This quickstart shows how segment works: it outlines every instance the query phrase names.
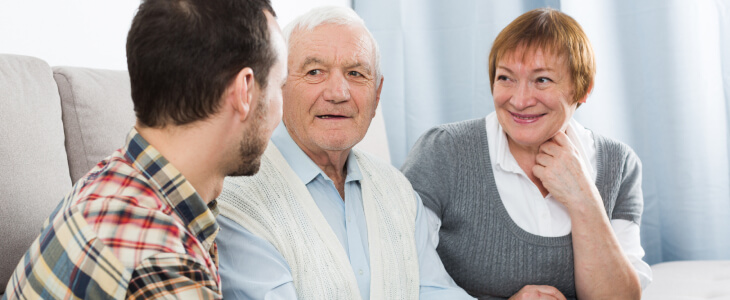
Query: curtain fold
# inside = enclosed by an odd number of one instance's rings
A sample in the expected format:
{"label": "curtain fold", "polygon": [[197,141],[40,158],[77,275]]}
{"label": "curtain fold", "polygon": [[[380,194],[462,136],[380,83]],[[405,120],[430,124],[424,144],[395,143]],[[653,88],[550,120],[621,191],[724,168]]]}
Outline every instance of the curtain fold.
{"label": "curtain fold", "polygon": [[597,75],[594,89],[586,104],[577,109],[575,118],[591,130],[624,141],[636,151],[643,163],[643,186],[645,206],[642,222],[642,244],[647,253],[645,260],[651,264],[665,261],[711,259],[730,259],[730,133],[730,0],[675,1],[649,0],[642,1],[580,0],[545,1],[493,1],[353,0],[353,7],[365,21],[380,45],[385,79],[381,102],[388,133],[392,161],[395,166],[401,165],[410,148],[424,131],[439,124],[483,117],[494,109],[487,75],[487,57],[493,41],[499,31],[520,14],[537,7],[550,6],[569,14],[581,24],[591,40],[597,57]]}

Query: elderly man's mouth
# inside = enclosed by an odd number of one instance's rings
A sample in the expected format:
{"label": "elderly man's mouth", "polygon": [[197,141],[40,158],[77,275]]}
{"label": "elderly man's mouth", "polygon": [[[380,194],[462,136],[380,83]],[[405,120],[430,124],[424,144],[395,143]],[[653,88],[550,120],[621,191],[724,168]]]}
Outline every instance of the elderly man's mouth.
{"label": "elderly man's mouth", "polygon": [[341,119],[346,119],[347,117],[339,115],[318,115],[317,118],[322,119],[330,119],[334,120]]}

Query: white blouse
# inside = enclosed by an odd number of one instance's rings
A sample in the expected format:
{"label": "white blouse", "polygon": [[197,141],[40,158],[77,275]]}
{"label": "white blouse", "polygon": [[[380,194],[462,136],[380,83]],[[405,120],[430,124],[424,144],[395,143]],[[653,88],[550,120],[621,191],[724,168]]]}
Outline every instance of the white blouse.
{"label": "white blouse", "polygon": [[[496,114],[493,112],[486,117],[486,128],[488,139],[489,153],[495,180],[499,194],[508,213],[515,223],[524,230],[532,234],[548,237],[554,237],[563,236],[571,232],[571,219],[565,206],[553,198],[550,193],[544,198],[536,185],[531,181],[517,163],[510,151],[506,135],[498,121]],[[615,219],[610,221],[612,227],[621,247],[636,270],[643,290],[652,281],[652,272],[650,266],[641,259],[645,253],[640,243],[640,230],[639,225],[627,220]],[[566,133],[569,138],[578,151],[581,159],[594,182],[596,178],[596,151],[592,132],[586,129],[575,120],[571,118]],[[426,212],[428,218],[434,246],[438,246],[438,233],[441,223],[440,219],[428,208]]]}

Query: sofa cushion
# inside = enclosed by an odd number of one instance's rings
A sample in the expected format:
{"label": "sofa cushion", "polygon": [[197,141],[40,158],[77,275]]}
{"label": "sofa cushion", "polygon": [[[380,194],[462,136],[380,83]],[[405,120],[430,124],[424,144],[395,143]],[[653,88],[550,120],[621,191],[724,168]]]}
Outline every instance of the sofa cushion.
{"label": "sofa cushion", "polygon": [[7,281],[21,257],[40,232],[41,226],[66,193],[71,190],[71,182],[64,144],[64,135],[58,91],[53,77],[52,70],[46,62],[32,57],[2,54],[0,58],[0,147],[0,189],[3,193],[0,197],[0,233],[3,238],[0,244],[0,293],[4,293]]}
{"label": "sofa cushion", "polygon": [[135,122],[135,117],[131,97],[129,77],[127,71],[118,71],[71,67],[53,67],[54,77],[58,85],[58,93],[60,94],[66,140],[66,146],[72,181],[75,182],[84,175],[101,160],[111,154],[115,150],[123,146],[127,134]]}
{"label": "sofa cushion", "polygon": [[727,260],[723,261],[682,261],[668,262],[652,265],[653,278],[652,282],[643,293],[643,299],[651,300],[696,299],[730,299],[730,261]]}

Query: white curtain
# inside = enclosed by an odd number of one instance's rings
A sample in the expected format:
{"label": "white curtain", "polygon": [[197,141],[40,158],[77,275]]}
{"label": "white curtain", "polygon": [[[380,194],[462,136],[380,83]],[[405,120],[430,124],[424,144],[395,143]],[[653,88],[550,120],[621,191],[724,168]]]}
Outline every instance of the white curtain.
{"label": "white curtain", "polygon": [[487,70],[487,57],[493,40],[502,28],[519,15],[534,8],[548,6],[561,10],[574,18],[581,24],[591,40],[597,57],[597,76],[594,90],[587,103],[578,109],[575,118],[589,129],[618,139],[630,145],[642,159],[645,208],[642,223],[642,241],[649,264],[677,260],[730,259],[730,133],[730,0],[667,1],[663,0],[528,1],[430,0],[353,0],[353,7],[363,18],[380,45],[385,79],[381,104],[388,132],[392,163],[400,166],[412,145],[423,132],[438,124],[483,117],[493,110]]}

